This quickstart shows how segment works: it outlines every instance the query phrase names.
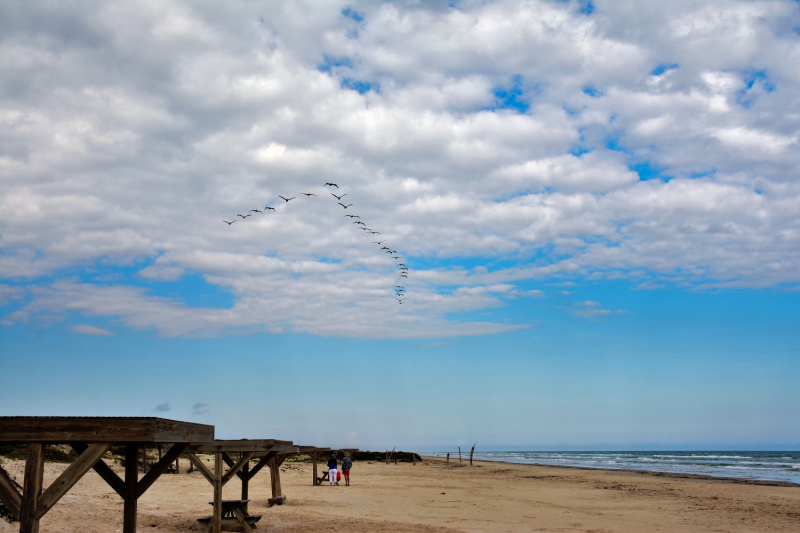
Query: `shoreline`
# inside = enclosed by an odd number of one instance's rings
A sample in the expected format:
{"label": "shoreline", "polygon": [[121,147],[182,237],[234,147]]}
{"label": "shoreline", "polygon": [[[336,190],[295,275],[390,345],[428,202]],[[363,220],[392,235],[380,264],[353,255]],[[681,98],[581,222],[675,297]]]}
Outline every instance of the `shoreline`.
{"label": "shoreline", "polygon": [[[496,464],[503,464],[538,467],[568,469],[579,470],[625,472],[649,475],[649,476],[676,479],[691,479],[732,483],[737,484],[766,486],[789,487],[796,487],[800,488],[800,483],[795,483],[787,481],[773,480],[763,480],[723,476],[716,476],[704,474],[698,474],[649,470],[626,468],[604,467],[595,467],[572,465],[556,465],[540,463],[524,463],[498,460],[484,459],[474,459],[473,462],[484,462]],[[445,460],[445,458],[426,455],[420,455],[424,459]]]}

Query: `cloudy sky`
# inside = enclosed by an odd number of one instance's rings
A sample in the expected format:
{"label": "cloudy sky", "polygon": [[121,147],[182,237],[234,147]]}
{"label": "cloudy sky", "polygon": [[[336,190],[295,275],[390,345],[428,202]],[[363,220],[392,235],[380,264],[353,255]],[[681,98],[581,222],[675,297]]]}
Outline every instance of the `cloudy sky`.
{"label": "cloudy sky", "polygon": [[319,444],[446,446],[477,440],[495,446],[738,447],[799,446],[800,316],[800,4],[796,2],[332,2],[9,2],[0,3],[0,245],[1,249],[0,414],[154,415],[215,423],[219,437],[272,436]]}

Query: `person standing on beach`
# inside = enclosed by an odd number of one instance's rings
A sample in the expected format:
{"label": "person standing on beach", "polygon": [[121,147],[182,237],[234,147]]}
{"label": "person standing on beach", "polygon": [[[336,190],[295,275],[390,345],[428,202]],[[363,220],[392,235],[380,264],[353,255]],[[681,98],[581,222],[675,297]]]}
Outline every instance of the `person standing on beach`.
{"label": "person standing on beach", "polygon": [[338,485],[337,478],[337,458],[335,452],[332,452],[328,462],[329,472],[328,471],[329,477],[329,482],[330,486],[334,486],[334,484]]}
{"label": "person standing on beach", "polygon": [[343,474],[346,482],[346,486],[350,486],[350,481],[349,476],[352,465],[352,460],[350,456],[349,452],[345,452],[345,457],[343,458],[342,465]]}

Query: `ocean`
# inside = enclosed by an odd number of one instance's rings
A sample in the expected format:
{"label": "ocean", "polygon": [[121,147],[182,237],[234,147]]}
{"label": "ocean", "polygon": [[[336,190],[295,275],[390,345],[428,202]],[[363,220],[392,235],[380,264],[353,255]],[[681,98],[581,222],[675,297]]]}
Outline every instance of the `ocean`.
{"label": "ocean", "polygon": [[[755,480],[785,481],[800,484],[800,452],[774,452],[762,451],[754,452],[676,451],[652,452],[622,451],[614,452],[541,452],[519,451],[475,451],[474,459],[515,463],[589,467],[598,468],[642,470],[661,472],[694,474]],[[430,452],[422,455],[445,457],[446,452]],[[469,460],[469,449],[462,451],[462,459]],[[458,460],[458,451],[451,452],[451,460]]]}

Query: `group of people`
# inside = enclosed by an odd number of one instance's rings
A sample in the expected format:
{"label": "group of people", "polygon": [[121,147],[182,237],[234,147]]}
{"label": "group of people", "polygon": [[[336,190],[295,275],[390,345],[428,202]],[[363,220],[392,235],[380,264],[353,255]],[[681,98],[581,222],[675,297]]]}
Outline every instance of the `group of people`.
{"label": "group of people", "polygon": [[[332,452],[329,459],[328,464],[329,471],[328,472],[330,486],[338,486],[339,482],[337,466],[337,457],[335,452]],[[350,470],[352,467],[352,461],[349,452],[345,452],[344,457],[342,460],[342,472],[345,482],[345,486],[350,486]]]}

